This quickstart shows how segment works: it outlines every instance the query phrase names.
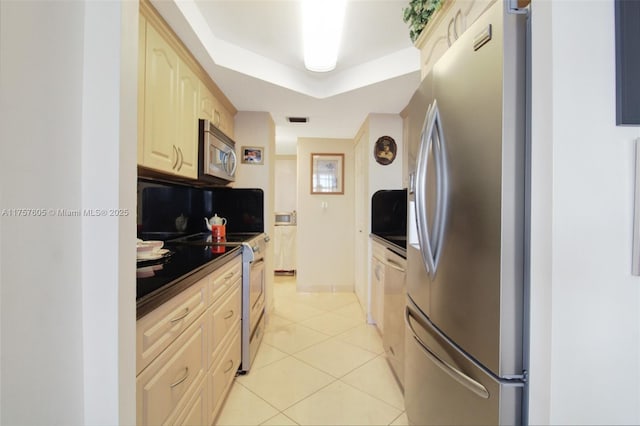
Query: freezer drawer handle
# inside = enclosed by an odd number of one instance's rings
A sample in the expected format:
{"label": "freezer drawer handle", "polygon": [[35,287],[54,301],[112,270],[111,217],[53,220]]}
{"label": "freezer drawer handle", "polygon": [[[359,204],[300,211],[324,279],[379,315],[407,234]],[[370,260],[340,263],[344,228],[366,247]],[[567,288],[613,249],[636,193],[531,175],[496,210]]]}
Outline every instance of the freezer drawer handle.
{"label": "freezer drawer handle", "polygon": [[411,314],[409,308],[406,308],[405,313],[406,317],[405,320],[407,325],[411,331],[415,340],[424,352],[440,369],[469,390],[482,398],[487,399],[489,398],[489,393],[485,387],[480,383],[471,378],[439,357],[430,350],[426,345],[418,336],[410,322],[410,318]]}
{"label": "freezer drawer handle", "polygon": [[[475,366],[500,385],[512,387],[524,387],[525,383],[528,379],[528,373],[525,369],[522,374],[516,374],[500,377],[486,367],[466,352],[439,329],[427,318],[424,319],[425,324],[461,355]],[[409,321],[409,317],[412,316],[408,306],[406,306],[405,321],[416,338],[418,337]]]}

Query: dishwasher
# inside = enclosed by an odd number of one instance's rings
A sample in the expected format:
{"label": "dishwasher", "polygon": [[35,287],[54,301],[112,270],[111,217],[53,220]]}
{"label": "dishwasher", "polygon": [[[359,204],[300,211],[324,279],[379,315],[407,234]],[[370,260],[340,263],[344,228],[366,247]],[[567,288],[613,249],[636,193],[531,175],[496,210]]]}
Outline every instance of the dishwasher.
{"label": "dishwasher", "polygon": [[374,284],[379,278],[379,288],[376,292],[379,297],[374,297],[373,311],[378,310],[380,316],[378,326],[382,336],[386,358],[397,380],[402,388],[404,387],[404,315],[406,303],[406,259],[393,251],[380,245],[374,245],[372,264],[374,269]]}

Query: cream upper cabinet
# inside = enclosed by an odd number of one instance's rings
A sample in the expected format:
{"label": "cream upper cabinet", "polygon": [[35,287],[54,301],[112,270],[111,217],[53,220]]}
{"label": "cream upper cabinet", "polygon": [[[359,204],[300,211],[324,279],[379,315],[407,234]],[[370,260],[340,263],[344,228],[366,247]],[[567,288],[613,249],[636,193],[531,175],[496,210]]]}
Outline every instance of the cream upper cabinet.
{"label": "cream upper cabinet", "polygon": [[199,107],[199,80],[167,42],[152,25],[146,24],[144,100],[144,133],[142,137],[142,166],[190,178],[197,178],[197,119]]}
{"label": "cream upper cabinet", "polygon": [[215,97],[202,81],[200,84],[200,105],[199,118],[207,119],[229,137],[233,138],[234,127],[233,116],[219,99]]}
{"label": "cream upper cabinet", "polygon": [[428,74],[435,63],[457,39],[483,12],[492,4],[497,0],[445,0],[442,5],[441,9],[436,13],[417,39],[415,44],[421,53],[421,77],[423,78]]}
{"label": "cream upper cabinet", "polygon": [[144,47],[146,46],[146,20],[141,14],[139,17],[139,27],[138,72],[138,120],[137,143],[137,164],[143,164],[143,149],[144,127],[145,78],[146,50]]}
{"label": "cream upper cabinet", "polygon": [[233,138],[234,128],[234,118],[232,114],[227,110],[221,102],[217,100],[216,103],[216,107],[214,111],[214,121],[219,129],[229,137]]}
{"label": "cream upper cabinet", "polygon": [[210,77],[199,64],[147,0],[141,0],[140,5],[139,37],[138,108],[138,164],[144,168],[190,179],[198,179],[198,118],[208,119],[229,136],[233,136],[233,115],[236,111]]}
{"label": "cream upper cabinet", "polygon": [[146,25],[146,64],[144,89],[145,93],[145,103],[143,149],[143,165],[148,167],[165,171],[173,172],[179,161],[179,154],[175,146],[176,126],[178,57],[171,47],[151,25]]}
{"label": "cream upper cabinet", "polygon": [[199,82],[200,105],[198,118],[205,119],[211,121],[213,120],[213,114],[215,106],[215,99],[211,92],[203,82]]}
{"label": "cream upper cabinet", "polygon": [[176,146],[180,156],[180,160],[176,170],[179,174],[189,177],[197,178],[198,156],[198,115],[200,107],[199,96],[199,79],[183,61],[178,59],[178,126],[177,131]]}

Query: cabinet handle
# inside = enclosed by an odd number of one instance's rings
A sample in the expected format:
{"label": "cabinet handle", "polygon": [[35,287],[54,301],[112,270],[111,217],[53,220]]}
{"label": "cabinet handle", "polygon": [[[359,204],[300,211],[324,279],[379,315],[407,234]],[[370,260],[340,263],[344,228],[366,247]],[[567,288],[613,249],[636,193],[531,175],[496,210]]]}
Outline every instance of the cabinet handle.
{"label": "cabinet handle", "polygon": [[386,259],[386,265],[396,270],[401,272],[405,272],[405,270],[402,266],[395,262],[389,259]]}
{"label": "cabinet handle", "polygon": [[226,281],[229,281],[235,274],[236,273],[232,272],[224,276],[224,280]]}
{"label": "cabinet handle", "polygon": [[189,368],[187,367],[185,367],[185,372],[182,378],[181,378],[175,382],[169,385],[172,388],[182,383],[188,378],[189,374]]}
{"label": "cabinet handle", "polygon": [[228,314],[224,316],[224,319],[228,319],[232,317],[233,317],[234,313],[234,312],[235,311],[231,310],[227,313]]}
{"label": "cabinet handle", "polygon": [[174,323],[181,320],[186,317],[189,313],[189,307],[187,307],[186,309],[185,307],[184,313],[178,317],[175,318],[170,320],[171,323]]}
{"label": "cabinet handle", "polygon": [[[451,46],[455,40],[455,23],[453,18],[449,22],[447,30],[447,38],[448,46],[451,47]],[[454,35],[452,33],[452,28],[453,28]],[[453,41],[452,39],[452,35],[453,35]]]}
{"label": "cabinet handle", "polygon": [[175,161],[172,166],[172,169],[175,169],[177,166],[179,159],[178,153],[177,149],[175,145],[173,145],[173,151],[175,154]]}
{"label": "cabinet handle", "polygon": [[179,155],[179,165],[177,171],[180,171],[183,165],[183,155],[181,149],[182,148],[177,148]]}
{"label": "cabinet handle", "polygon": [[[463,18],[461,10],[458,10],[453,19],[454,25],[453,24],[454,33],[456,40],[457,40],[464,31],[464,29],[465,31]],[[457,30],[460,29],[460,31]]]}
{"label": "cabinet handle", "polygon": [[230,371],[232,369],[233,365],[233,360],[230,360],[228,361],[229,365],[226,369],[225,367],[224,373],[226,373]]}

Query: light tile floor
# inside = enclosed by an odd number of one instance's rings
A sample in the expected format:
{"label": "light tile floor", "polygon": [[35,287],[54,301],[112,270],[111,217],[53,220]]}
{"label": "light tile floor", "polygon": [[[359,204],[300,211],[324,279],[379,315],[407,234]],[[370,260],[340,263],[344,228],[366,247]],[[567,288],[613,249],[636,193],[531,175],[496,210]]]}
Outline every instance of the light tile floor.
{"label": "light tile floor", "polygon": [[274,310],[270,315],[263,341],[251,370],[246,376],[237,376],[216,424],[221,426],[227,425],[408,425],[401,392],[385,359],[381,338],[374,326],[368,325],[359,303],[353,293],[297,293],[295,277],[277,276],[274,285]]}

